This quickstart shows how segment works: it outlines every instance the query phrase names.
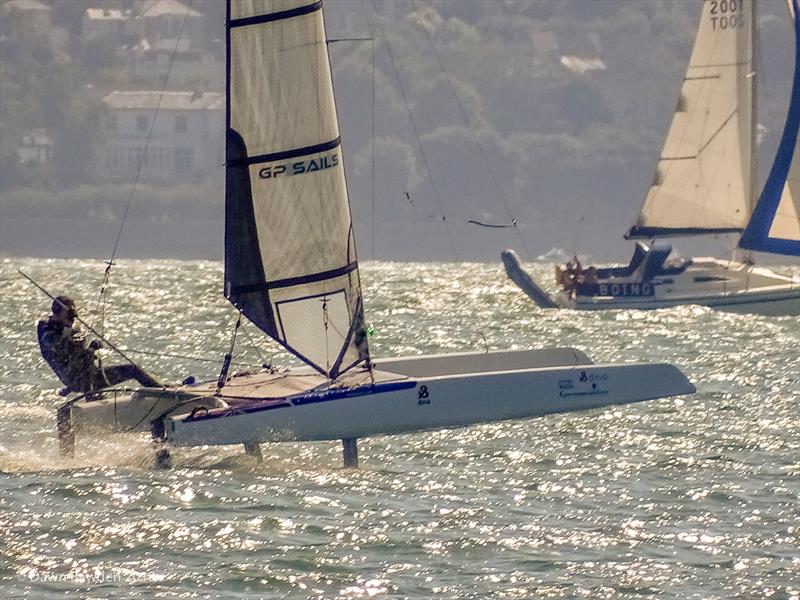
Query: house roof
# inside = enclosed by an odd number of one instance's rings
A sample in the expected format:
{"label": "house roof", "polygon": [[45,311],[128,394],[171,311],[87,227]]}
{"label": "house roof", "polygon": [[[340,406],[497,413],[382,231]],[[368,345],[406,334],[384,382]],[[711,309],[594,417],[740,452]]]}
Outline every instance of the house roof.
{"label": "house roof", "polygon": [[89,8],[85,10],[88,18],[94,20],[128,20],[128,15],[121,10],[117,9]]}
{"label": "house roof", "polygon": [[177,0],[151,0],[150,4],[145,4],[144,8],[142,12],[142,17],[182,16],[197,17],[203,16],[200,13],[186,6]]}
{"label": "house roof", "polygon": [[9,0],[2,3],[2,10],[34,11],[49,11],[52,9],[42,2],[35,0]]}
{"label": "house roof", "polygon": [[111,109],[152,110],[158,109],[163,110],[223,110],[225,99],[223,93],[213,92],[193,92],[189,91],[171,92],[147,91],[114,91],[104,97],[103,102]]}

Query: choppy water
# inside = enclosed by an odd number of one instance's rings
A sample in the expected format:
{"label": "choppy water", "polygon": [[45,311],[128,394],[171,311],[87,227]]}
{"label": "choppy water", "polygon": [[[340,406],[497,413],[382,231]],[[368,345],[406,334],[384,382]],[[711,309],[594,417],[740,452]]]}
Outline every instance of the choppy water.
{"label": "choppy water", "polygon": [[[732,315],[693,306],[653,312],[578,313],[536,310],[503,275],[501,265],[367,264],[363,271],[367,314],[376,331],[370,342],[376,355],[573,345],[599,361],[670,361],[682,368],[698,386],[697,395],[589,412],[445,431],[361,440],[361,469],[341,470],[341,447],[333,443],[264,445],[265,462],[257,465],[236,447],[179,450],[170,471],[153,470],[146,439],[95,440],[72,460],[59,459],[54,428],[57,383],[39,356],[33,327],[50,302],[15,273],[19,267],[55,292],[73,294],[91,320],[104,266],[96,261],[4,260],[1,273],[3,309],[0,313],[0,593],[3,598],[706,598],[800,598],[800,326],[797,319]],[[220,295],[221,265],[213,262],[121,261],[113,273],[105,331],[121,347],[176,355],[166,358],[136,353],[142,365],[165,378],[216,377],[236,315]],[[284,358],[252,328],[241,339],[239,367]],[[540,266],[539,275],[549,279],[552,267]],[[214,362],[195,362],[181,356],[211,358]]]}

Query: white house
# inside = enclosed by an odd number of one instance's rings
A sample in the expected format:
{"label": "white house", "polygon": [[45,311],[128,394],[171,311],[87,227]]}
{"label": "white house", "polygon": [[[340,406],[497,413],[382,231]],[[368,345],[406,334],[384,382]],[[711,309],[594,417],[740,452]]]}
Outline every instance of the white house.
{"label": "white house", "polygon": [[140,17],[142,38],[146,40],[151,49],[157,51],[175,51],[181,52],[196,51],[201,49],[205,42],[204,21],[202,14],[175,0],[150,0],[143,3]]}
{"label": "white house", "polygon": [[50,6],[38,0],[6,0],[0,4],[0,13],[17,13],[34,26],[38,28],[48,29],[52,27],[51,12]]}
{"label": "white house", "polygon": [[207,89],[221,89],[224,84],[224,64],[211,46],[206,29],[206,21],[202,14],[177,0],[143,0],[138,21],[140,25],[140,40],[135,49],[134,76],[161,86],[169,78],[168,84],[172,86],[201,87]]}
{"label": "white house", "polygon": [[135,180],[137,171],[141,168],[139,180],[160,183],[196,182],[215,177],[223,177],[225,103],[223,94],[217,93],[137,91],[113,91],[103,99],[111,114],[111,129],[104,153],[105,179],[122,182]]}
{"label": "white house", "polygon": [[103,4],[97,0],[101,6],[86,9],[83,18],[83,36],[88,39],[109,38],[126,49],[123,55],[128,61],[131,78],[147,85],[162,86],[166,83],[171,87],[185,87],[209,89],[222,89],[224,82],[224,52],[209,39],[204,15],[191,7],[189,3],[183,3],[176,0],[136,0],[133,4],[113,5]]}
{"label": "white house", "polygon": [[88,8],[83,14],[82,30],[83,36],[88,39],[95,38],[112,37],[118,40],[136,34],[135,22],[132,11],[113,8]]}
{"label": "white house", "polygon": [[44,129],[36,129],[28,132],[23,136],[17,151],[19,162],[23,164],[48,164],[52,162],[54,146],[54,142]]}

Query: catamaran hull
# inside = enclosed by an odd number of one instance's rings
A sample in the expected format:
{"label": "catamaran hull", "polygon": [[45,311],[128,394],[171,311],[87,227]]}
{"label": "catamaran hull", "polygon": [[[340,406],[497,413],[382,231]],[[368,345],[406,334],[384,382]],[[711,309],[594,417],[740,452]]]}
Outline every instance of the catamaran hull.
{"label": "catamaran hull", "polygon": [[222,405],[218,399],[212,396],[204,395],[194,397],[179,389],[142,388],[138,390],[110,390],[104,393],[96,400],[74,402],[70,407],[70,428],[73,432],[83,434],[126,433],[150,432],[152,422],[174,411],[183,413],[199,408],[215,408]]}
{"label": "catamaran hull", "polygon": [[526,418],[635,402],[694,392],[694,386],[672,365],[635,365],[602,365],[424,378],[384,384],[368,385],[332,393],[295,398],[281,406],[271,406],[240,413],[231,412],[203,418],[169,417],[165,420],[166,441],[173,445],[186,446],[283,441],[334,440],[466,426],[479,423]]}
{"label": "catamaran hull", "polygon": [[693,393],[696,389],[675,366],[664,364],[595,365],[583,352],[570,348],[551,348],[538,350],[480,352],[378,359],[371,370],[353,369],[334,382],[307,367],[234,375],[220,391],[214,382],[168,388],[141,388],[134,391],[106,390],[100,399],[76,399],[59,409],[59,434],[63,450],[71,453],[75,434],[111,432],[150,432],[158,439],[177,446],[242,444],[254,450],[260,442],[333,440],[468,426],[479,423],[528,418]]}

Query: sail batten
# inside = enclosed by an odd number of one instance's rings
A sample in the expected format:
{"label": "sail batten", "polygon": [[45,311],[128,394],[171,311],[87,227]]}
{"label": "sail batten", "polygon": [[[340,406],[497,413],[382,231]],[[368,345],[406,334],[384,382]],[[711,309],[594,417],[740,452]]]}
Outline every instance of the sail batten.
{"label": "sail batten", "polygon": [[233,28],[261,24],[308,14],[322,9],[322,0],[317,0],[314,2],[290,9],[239,18],[230,20],[229,27]]}
{"label": "sail batten", "polygon": [[358,264],[354,262],[343,267],[321,273],[314,273],[293,278],[268,282],[266,287],[273,289],[288,287],[332,279],[349,273],[358,269]]}
{"label": "sail batten", "polygon": [[303,361],[332,379],[355,365],[369,360],[357,260],[321,3],[304,0],[229,0],[228,6],[226,207],[225,296],[262,330]]}
{"label": "sail batten", "polygon": [[[743,231],[748,218],[751,194],[751,162],[754,84],[752,73],[753,36],[752,31],[752,2],[745,0],[727,3],[706,0],[703,4],[694,46],[682,85],[676,111],[665,141],[653,181],[637,219],[625,236],[629,239],[708,234]],[[725,15],[720,14],[724,6]]]}
{"label": "sail batten", "polygon": [[305,156],[322,152],[336,148],[341,145],[341,139],[337,137],[336,139],[326,142],[309,146],[281,151],[250,157],[248,159],[248,164],[255,164],[268,162],[272,162]]}
{"label": "sail batten", "polygon": [[733,233],[738,233],[743,230],[740,228],[685,228],[666,227],[662,228],[652,227],[639,227],[633,226],[625,236],[626,239],[650,239],[672,237],[683,237],[705,235],[711,235]]}

